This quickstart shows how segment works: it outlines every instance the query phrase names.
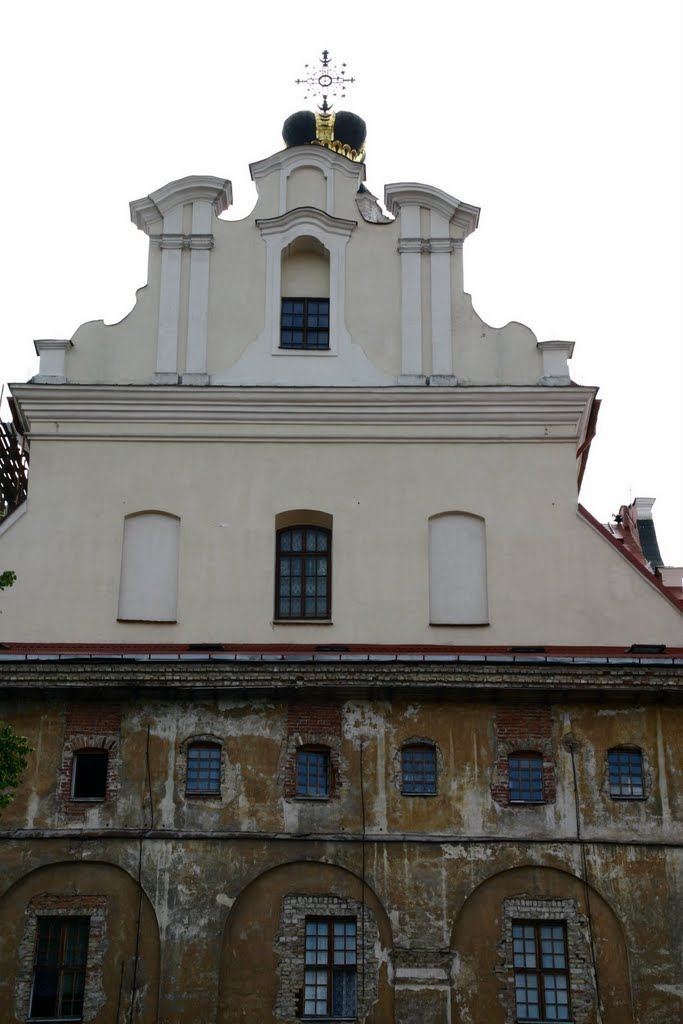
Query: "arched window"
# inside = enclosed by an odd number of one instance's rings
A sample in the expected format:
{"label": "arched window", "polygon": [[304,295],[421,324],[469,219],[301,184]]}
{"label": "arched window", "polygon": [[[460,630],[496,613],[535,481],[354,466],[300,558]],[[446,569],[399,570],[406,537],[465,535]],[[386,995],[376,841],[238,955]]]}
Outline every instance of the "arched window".
{"label": "arched window", "polygon": [[118,619],[127,621],[176,622],[177,616],[179,543],[180,518],[168,513],[152,511],[131,514],[125,518],[124,526]]}
{"label": "arched window", "polygon": [[468,513],[448,512],[431,517],[429,521],[429,603],[430,625],[480,625],[488,623],[486,544],[485,519]]}
{"label": "arched window", "polygon": [[508,776],[509,798],[510,803],[544,803],[543,768],[543,759],[541,754],[534,752],[517,752],[509,755],[508,762]]}
{"label": "arched window", "polygon": [[433,745],[425,743],[411,743],[403,746],[401,750],[401,792],[405,795],[432,795],[437,793],[437,763],[436,750]]}
{"label": "arched window", "polygon": [[72,766],[72,799],[79,800],[102,801],[106,799],[107,791],[108,751],[103,749],[83,749],[74,752]]}
{"label": "arched window", "polygon": [[301,510],[297,512],[282,513],[276,517],[276,549],[275,620],[329,620],[331,616],[331,575],[332,517],[324,513]]}
{"label": "arched window", "polygon": [[637,748],[614,748],[608,752],[609,793],[612,799],[643,799],[645,795],[642,751]]}
{"label": "arched window", "polygon": [[220,793],[221,785],[221,749],[218,744],[206,742],[196,742],[188,745],[187,749],[186,786],[186,793],[190,795],[214,795]]}
{"label": "arched window", "polygon": [[281,299],[280,348],[286,350],[327,351],[330,347],[330,290],[329,277],[330,271],[329,252],[319,240],[309,236],[300,236],[287,246],[281,253]]}

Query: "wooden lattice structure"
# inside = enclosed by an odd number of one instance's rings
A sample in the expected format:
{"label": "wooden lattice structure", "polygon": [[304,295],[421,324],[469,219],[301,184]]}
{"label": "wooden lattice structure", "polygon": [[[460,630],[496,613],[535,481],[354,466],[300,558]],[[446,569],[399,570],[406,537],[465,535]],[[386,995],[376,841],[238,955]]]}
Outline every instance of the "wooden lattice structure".
{"label": "wooden lattice structure", "polygon": [[28,451],[25,447],[21,436],[17,431],[13,424],[0,421],[0,519],[9,515],[26,500],[28,480]]}

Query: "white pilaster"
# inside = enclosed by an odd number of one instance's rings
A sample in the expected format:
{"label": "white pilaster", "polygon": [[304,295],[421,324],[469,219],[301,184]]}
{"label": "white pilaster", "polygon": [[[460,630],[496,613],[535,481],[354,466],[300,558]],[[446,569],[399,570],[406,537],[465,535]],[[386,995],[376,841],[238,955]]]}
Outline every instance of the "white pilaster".
{"label": "white pilaster", "polygon": [[429,244],[431,272],[432,375],[429,380],[433,384],[454,384],[451,326],[452,322],[451,281],[450,259],[453,248],[452,241],[449,235],[449,221],[440,211],[430,210],[430,235]]}
{"label": "white pilaster", "polygon": [[208,384],[209,379],[207,368],[208,316],[210,252],[213,245],[212,224],[212,206],[208,200],[195,200],[192,205],[192,234],[186,241],[190,250],[190,269],[187,348],[186,353],[186,367],[182,379],[183,384]]}
{"label": "white pilaster", "polygon": [[183,208],[179,205],[165,213],[163,220],[163,233],[159,241],[161,252],[161,272],[157,356],[156,371],[153,378],[153,383],[164,384],[178,384],[178,341],[182,252],[183,244],[182,226]]}
{"label": "white pilaster", "polygon": [[403,206],[400,211],[401,233],[398,247],[401,259],[401,372],[398,383],[409,384],[421,384],[425,381],[422,363],[421,273],[422,241],[420,237],[420,206],[411,204]]}

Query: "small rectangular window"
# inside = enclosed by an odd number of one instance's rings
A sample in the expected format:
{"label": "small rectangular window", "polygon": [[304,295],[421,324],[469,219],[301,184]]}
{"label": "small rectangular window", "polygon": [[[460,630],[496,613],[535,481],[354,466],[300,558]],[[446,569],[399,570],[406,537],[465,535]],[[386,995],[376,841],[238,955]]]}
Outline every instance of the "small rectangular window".
{"label": "small rectangular window", "polygon": [[187,759],[187,771],[186,792],[192,794],[215,794],[220,793],[221,774],[221,751],[218,746],[194,744],[188,748]]}
{"label": "small rectangular window", "polygon": [[329,751],[319,750],[298,750],[297,755],[297,769],[296,792],[297,797],[324,798],[329,797],[330,769]]}
{"label": "small rectangular window", "polygon": [[571,1020],[568,959],[565,924],[561,922],[513,922],[512,928],[516,1015],[516,1021],[520,1024],[531,1022],[567,1021]]}
{"label": "small rectangular window", "polygon": [[89,929],[89,917],[38,917],[30,1011],[30,1018],[78,1021],[82,1019],[83,1010]]}
{"label": "small rectangular window", "polygon": [[331,612],[331,530],[313,526],[296,526],[279,530],[277,535],[275,619],[329,619]]}
{"label": "small rectangular window", "polygon": [[75,752],[73,760],[72,775],[72,795],[74,800],[104,800],[106,796],[108,760],[108,751],[99,750],[83,750]]}
{"label": "small rectangular window", "polygon": [[356,920],[340,918],[308,918],[305,925],[305,960],[303,1016],[313,1018],[355,1019],[357,1010],[356,975]]}
{"label": "small rectangular window", "polygon": [[311,298],[283,298],[281,308],[280,348],[284,349],[297,350],[329,350],[329,299]]}
{"label": "small rectangular window", "polygon": [[614,799],[641,799],[645,796],[643,782],[642,752],[638,749],[615,749],[608,752],[608,761],[610,796]]}
{"label": "small rectangular window", "polygon": [[510,802],[527,803],[538,803],[544,801],[543,786],[543,761],[540,755],[531,753],[527,754],[510,754],[508,761],[508,775],[509,797]]}
{"label": "small rectangular window", "polygon": [[406,795],[428,795],[437,793],[436,760],[436,753],[433,747],[425,745],[411,745],[403,747],[401,755],[402,773],[402,793]]}

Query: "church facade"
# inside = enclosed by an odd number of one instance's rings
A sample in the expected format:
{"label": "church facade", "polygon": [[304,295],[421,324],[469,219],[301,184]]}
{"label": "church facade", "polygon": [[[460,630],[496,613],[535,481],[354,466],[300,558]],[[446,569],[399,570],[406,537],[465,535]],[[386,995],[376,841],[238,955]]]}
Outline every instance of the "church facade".
{"label": "church facade", "polygon": [[39,340],[40,373],[12,389],[14,422],[31,447],[28,495],[0,523],[0,560],[18,579],[3,596],[0,718],[28,737],[34,753],[16,799],[1,816],[0,1003],[7,1022],[82,1020],[94,1024],[292,1024],[299,1021],[447,1024],[571,1021],[575,1024],[669,1024],[681,1014],[683,600],[633,543],[596,522],[576,500],[597,417],[597,389],[571,382],[572,342],[540,341],[521,323],[493,329],[477,316],[463,284],[463,252],[480,211],[433,186],[408,182],[386,185],[383,208],[366,187],[359,119],[339,114],[337,122],[300,114],[286,123],[287,148],[250,166],[259,198],[241,222],[220,219],[233,197],[228,179],[190,175],[130,204],[133,223],[149,237],[149,276],[129,316],[119,324],[85,323],[70,340]]}

